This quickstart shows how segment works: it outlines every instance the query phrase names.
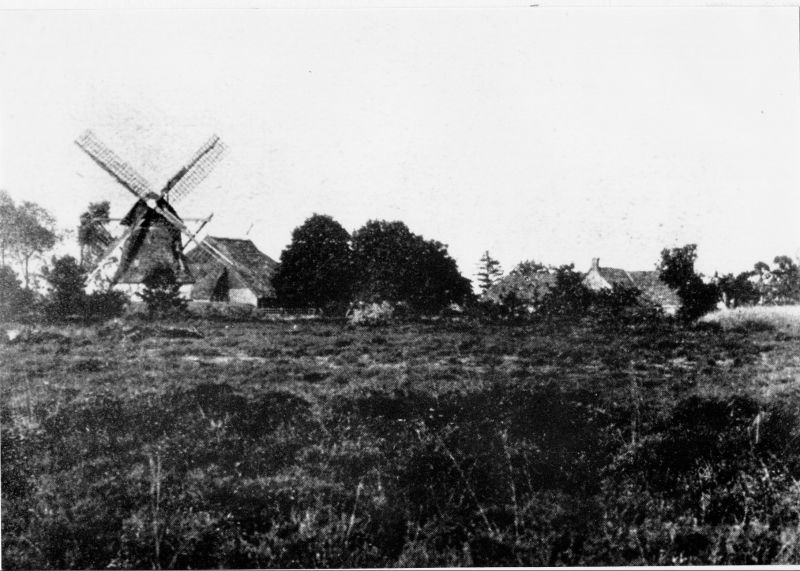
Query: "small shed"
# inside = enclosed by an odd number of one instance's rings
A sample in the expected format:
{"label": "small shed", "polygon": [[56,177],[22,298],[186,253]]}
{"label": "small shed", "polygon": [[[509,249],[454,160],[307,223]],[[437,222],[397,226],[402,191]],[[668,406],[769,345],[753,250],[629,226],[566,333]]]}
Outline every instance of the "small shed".
{"label": "small shed", "polygon": [[261,307],[267,306],[276,295],[272,283],[272,276],[278,263],[258,249],[251,240],[214,237],[208,236],[203,240],[220,251],[234,263],[228,264],[211,255],[203,248],[196,248],[189,252],[186,257],[189,268],[195,277],[195,281],[191,296],[194,301],[241,303]]}

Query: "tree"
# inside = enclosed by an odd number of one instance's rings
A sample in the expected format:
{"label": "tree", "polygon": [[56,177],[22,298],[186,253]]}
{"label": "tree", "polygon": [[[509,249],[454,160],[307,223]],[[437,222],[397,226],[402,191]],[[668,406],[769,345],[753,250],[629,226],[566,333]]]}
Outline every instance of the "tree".
{"label": "tree", "polygon": [[52,318],[61,319],[71,316],[83,314],[85,309],[86,295],[84,291],[86,280],[85,272],[74,257],[68,255],[59,258],[53,257],[50,265],[44,267],[42,273],[49,286],[49,293],[46,308],[47,315]]}
{"label": "tree", "polygon": [[661,259],[658,269],[661,280],[673,289],[678,290],[688,284],[697,277],[694,270],[694,266],[697,256],[696,252],[697,248],[697,244],[688,244],[682,247],[662,250],[661,255]]}
{"label": "tree", "polygon": [[353,233],[353,258],[355,273],[355,294],[358,301],[373,302],[387,301],[393,303],[404,300],[406,285],[406,274],[413,262],[415,241],[414,236],[403,222],[392,222],[371,220]]}
{"label": "tree", "polygon": [[397,221],[392,222],[371,220],[353,234],[353,258],[356,275],[354,290],[358,301],[373,302],[407,303],[414,311],[428,312],[439,311],[451,303],[461,303],[471,295],[470,282],[459,273],[456,263],[448,254],[446,246],[440,242],[427,240],[411,232],[404,223]]}
{"label": "tree", "polygon": [[470,281],[459,273],[456,262],[450,257],[444,244],[434,240],[425,240],[420,236],[416,236],[414,241],[412,262],[405,277],[404,292],[405,299],[414,310],[428,313],[440,311],[453,303],[462,303],[471,295],[471,286]]}
{"label": "tree", "polygon": [[758,287],[751,280],[754,272],[742,272],[735,276],[731,273],[722,276],[718,279],[717,284],[721,298],[726,307],[731,308],[758,303],[761,296]]}
{"label": "tree", "polygon": [[17,219],[17,208],[9,194],[5,190],[0,190],[0,266],[6,266],[6,256],[12,252],[12,247],[17,241],[18,224]]}
{"label": "tree", "polygon": [[668,286],[676,290],[681,300],[681,307],[678,312],[678,316],[686,321],[692,321],[714,309],[719,298],[719,292],[717,287],[714,283],[705,284],[700,275],[694,272],[694,263],[697,256],[696,252],[697,244],[688,244],[682,247],[662,250],[658,269],[660,277]]}
{"label": "tree", "polygon": [[800,301],[800,268],[797,263],[788,256],[775,256],[772,273],[773,277],[773,283],[771,284],[772,302],[779,304],[792,304]]}
{"label": "tree", "polygon": [[305,307],[309,306],[334,310],[344,306],[348,302],[352,287],[353,273],[350,245],[350,234],[330,216],[314,214],[293,231],[291,244],[282,252],[279,266],[273,278],[273,283],[280,304],[287,307]]}
{"label": "tree", "polygon": [[80,248],[80,263],[84,268],[91,264],[99,257],[112,241],[112,236],[104,226],[109,222],[110,206],[108,200],[96,203],[90,203],[85,211],[80,216],[77,237]]}
{"label": "tree", "polygon": [[149,318],[179,315],[185,311],[189,302],[180,295],[180,285],[172,268],[167,265],[156,265],[148,271],[143,280],[144,290],[136,294],[147,306]]}
{"label": "tree", "polygon": [[499,261],[491,257],[490,252],[486,250],[480,259],[479,266],[479,270],[477,274],[479,286],[483,294],[486,294],[490,288],[494,285],[503,274],[501,266]]}
{"label": "tree", "polygon": [[22,266],[25,289],[29,288],[30,283],[29,264],[34,257],[40,256],[53,247],[58,240],[55,225],[55,219],[47,210],[34,203],[26,201],[17,206],[14,218],[15,231],[13,232],[10,250]]}
{"label": "tree", "polygon": [[15,272],[9,267],[4,265],[0,265],[0,319],[10,319],[17,315],[27,306],[31,300],[31,292],[23,289],[19,281]]}
{"label": "tree", "polygon": [[548,268],[543,264],[534,260],[526,260],[519,262],[509,273],[526,277],[532,277],[541,274],[549,273]]}

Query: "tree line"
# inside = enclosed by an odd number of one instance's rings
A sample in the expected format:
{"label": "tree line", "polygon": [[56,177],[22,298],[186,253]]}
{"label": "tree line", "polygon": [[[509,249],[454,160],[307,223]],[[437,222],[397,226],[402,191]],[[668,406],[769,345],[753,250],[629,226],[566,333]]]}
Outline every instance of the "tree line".
{"label": "tree line", "polygon": [[46,210],[37,204],[26,200],[17,205],[6,191],[0,189],[0,266],[7,267],[13,262],[17,263],[23,278],[25,288],[29,290],[31,283],[31,273],[30,262],[52,249],[61,238],[56,228],[55,218]]}
{"label": "tree line", "polygon": [[[576,311],[585,312],[592,307],[610,307],[637,306],[641,309],[649,304],[637,288],[615,285],[610,291],[592,292],[583,281],[583,274],[575,271],[573,265],[549,266],[533,260],[520,261],[505,277],[499,262],[486,250],[480,260],[476,276],[481,292],[480,302],[496,315],[519,318],[529,314]],[[784,255],[775,256],[772,267],[761,261],[754,264],[753,270],[707,277],[696,271],[697,244],[688,244],[681,247],[663,249],[655,267],[662,282],[676,292],[681,304],[677,314],[679,318],[691,321],[713,310],[721,303],[730,308],[751,305],[787,305],[800,303],[800,261]]]}
{"label": "tree line", "polygon": [[[314,307],[329,315],[340,315],[359,305],[378,304],[414,314],[436,314],[454,305],[491,316],[519,318],[531,313],[561,314],[586,311],[591,307],[617,307],[629,302],[641,305],[641,296],[617,287],[614,301],[608,299],[610,292],[595,294],[583,285],[583,274],[575,271],[573,266],[548,266],[532,260],[520,262],[508,275],[516,279],[515,286],[489,297],[504,276],[500,263],[486,250],[480,260],[477,282],[483,295],[474,296],[470,281],[461,274],[446,245],[414,233],[401,221],[370,220],[351,234],[329,215],[314,214],[293,231],[290,244],[284,249],[272,281],[276,294],[274,305],[290,309]],[[64,315],[89,312],[104,315],[118,312],[124,303],[120,295],[86,296],[77,292],[84,289],[87,271],[113,239],[105,226],[109,221],[109,202],[91,203],[80,217],[76,235],[80,251],[79,261],[70,256],[51,259],[36,276],[31,268],[63,238],[52,215],[37,204],[26,201],[16,204],[5,191],[0,190],[0,315],[8,317],[14,308],[30,308],[43,300],[33,292],[33,281],[42,276],[49,287],[49,315]],[[690,244],[682,247],[663,250],[656,266],[663,282],[676,291],[682,302],[680,317],[693,320],[722,302],[728,307],[758,304],[800,304],[800,261],[784,255],[775,257],[772,265],[760,261],[749,271],[707,278],[694,270],[698,246]],[[158,294],[144,299],[160,307],[183,307],[174,288],[161,283]],[[547,287],[539,287],[537,277],[550,273]],[[153,276],[153,283],[163,281],[165,276]]]}
{"label": "tree line", "polygon": [[284,307],[318,307],[329,313],[340,313],[355,303],[387,303],[420,313],[438,312],[454,303],[460,304],[469,300],[472,294],[470,281],[461,275],[445,244],[415,234],[401,221],[371,220],[351,234],[330,216],[315,214],[293,231],[291,243],[281,254],[280,263],[273,278],[277,304]]}

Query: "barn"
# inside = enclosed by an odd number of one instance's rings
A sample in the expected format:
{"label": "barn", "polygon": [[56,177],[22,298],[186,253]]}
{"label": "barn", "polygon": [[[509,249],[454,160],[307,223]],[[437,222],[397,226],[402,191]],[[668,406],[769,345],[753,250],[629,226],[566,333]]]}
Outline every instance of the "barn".
{"label": "barn", "polygon": [[241,303],[259,307],[267,306],[275,297],[275,292],[271,281],[277,262],[259,250],[251,240],[207,236],[204,241],[223,253],[232,263],[227,263],[209,254],[207,250],[199,247],[192,250],[186,256],[187,264],[195,279],[191,295],[193,301]]}

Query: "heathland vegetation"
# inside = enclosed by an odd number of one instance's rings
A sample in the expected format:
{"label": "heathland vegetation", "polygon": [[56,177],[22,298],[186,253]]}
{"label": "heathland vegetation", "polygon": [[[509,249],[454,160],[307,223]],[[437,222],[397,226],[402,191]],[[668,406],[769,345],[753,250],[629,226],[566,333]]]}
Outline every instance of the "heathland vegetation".
{"label": "heathland vegetation", "polygon": [[800,555],[800,419],[798,393],[800,323],[744,320],[688,326],[672,320],[622,322],[554,317],[534,323],[510,324],[468,319],[402,322],[364,328],[337,321],[115,321],[93,326],[54,326],[26,332],[2,346],[2,431],[3,559],[6,568],[135,568],[740,563],[797,562]]}

